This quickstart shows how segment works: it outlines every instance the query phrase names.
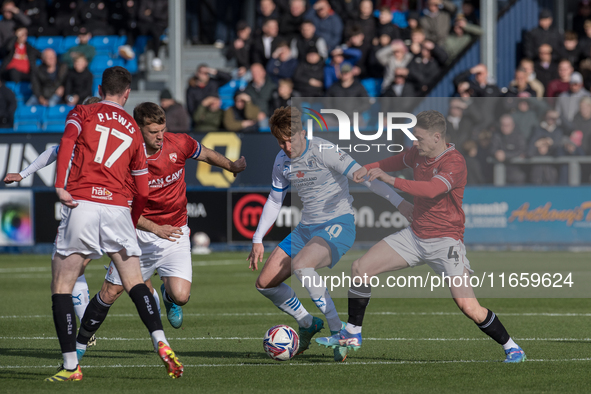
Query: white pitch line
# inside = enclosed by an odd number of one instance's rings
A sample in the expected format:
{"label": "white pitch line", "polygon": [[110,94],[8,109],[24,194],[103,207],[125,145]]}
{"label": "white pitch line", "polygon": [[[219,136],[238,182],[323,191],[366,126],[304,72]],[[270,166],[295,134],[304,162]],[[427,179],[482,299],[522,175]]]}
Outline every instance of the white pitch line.
{"label": "white pitch line", "polygon": [[[394,337],[392,338],[363,338],[364,341],[438,341],[442,342],[465,341],[489,341],[491,338],[398,338]],[[185,341],[208,340],[262,340],[258,337],[191,337],[167,338],[172,341]],[[591,342],[591,338],[524,338],[514,337],[512,338],[518,341],[552,341],[561,342],[576,341]],[[57,340],[57,337],[43,336],[26,337],[14,336],[9,337],[0,337],[0,340]],[[97,337],[98,340],[105,341],[149,341],[149,337],[143,338],[102,337]]]}
{"label": "white pitch line", "polygon": [[[370,365],[409,365],[432,364],[492,363],[501,363],[501,360],[440,360],[438,361],[386,361],[360,362],[350,361],[338,363],[258,363],[249,364],[247,363],[223,364],[184,364],[184,368],[215,367],[285,367],[308,366],[341,366]],[[84,366],[83,369],[98,368],[162,368],[162,364],[146,365],[124,365],[118,364],[116,365],[106,365]],[[570,359],[529,359],[525,362],[570,362],[591,361],[591,358],[574,358]],[[30,366],[28,365],[13,365],[11,366],[0,366],[0,369],[55,369],[57,365]]]}
{"label": "white pitch line", "polygon": [[[193,317],[242,317],[275,316],[286,316],[284,313],[276,312],[263,313],[257,312],[251,313],[184,313],[184,316]],[[458,316],[463,314],[459,312],[366,312],[366,315],[419,316]],[[591,317],[591,313],[505,313],[497,314],[500,316],[537,317]],[[0,319],[17,319],[40,318],[51,318],[53,315],[3,315]],[[109,314],[108,317],[125,318],[130,317],[137,318],[138,314]],[[345,312],[338,313],[344,316],[348,314]]]}

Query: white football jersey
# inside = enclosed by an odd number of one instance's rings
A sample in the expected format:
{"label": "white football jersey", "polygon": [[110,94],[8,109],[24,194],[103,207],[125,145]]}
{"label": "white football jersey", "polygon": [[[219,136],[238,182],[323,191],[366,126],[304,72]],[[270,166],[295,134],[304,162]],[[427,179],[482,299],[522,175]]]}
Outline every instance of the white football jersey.
{"label": "white football jersey", "polygon": [[301,223],[305,225],[322,223],[344,214],[353,214],[352,203],[354,198],[349,194],[348,180],[346,175],[357,170],[360,166],[347,154],[337,149],[335,144],[323,139],[315,137],[307,143],[306,149],[301,156],[292,160],[281,150],[276,157],[272,174],[272,188],[277,191],[283,191],[291,185],[295,188],[303,204]]}

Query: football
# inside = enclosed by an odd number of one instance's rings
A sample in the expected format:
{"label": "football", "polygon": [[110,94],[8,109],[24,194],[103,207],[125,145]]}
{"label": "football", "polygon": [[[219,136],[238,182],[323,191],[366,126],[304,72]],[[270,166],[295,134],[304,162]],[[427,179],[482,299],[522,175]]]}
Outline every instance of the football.
{"label": "football", "polygon": [[277,361],[285,361],[290,359],[297,353],[299,346],[299,338],[294,329],[286,325],[278,325],[269,329],[266,333],[263,342],[264,351],[269,355],[269,357]]}

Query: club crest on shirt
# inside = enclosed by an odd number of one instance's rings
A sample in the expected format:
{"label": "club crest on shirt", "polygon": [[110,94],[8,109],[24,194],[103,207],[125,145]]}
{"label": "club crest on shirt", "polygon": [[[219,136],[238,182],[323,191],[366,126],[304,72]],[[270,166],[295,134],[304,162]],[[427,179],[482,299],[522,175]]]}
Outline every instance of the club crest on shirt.
{"label": "club crest on shirt", "polygon": [[170,162],[176,163],[177,159],[177,154],[175,153],[171,153],[170,155],[169,153],[169,159],[172,161]]}
{"label": "club crest on shirt", "polygon": [[309,159],[308,159],[306,163],[307,168],[312,169],[316,168],[317,166],[316,160],[313,158]]}
{"label": "club crest on shirt", "polygon": [[436,168],[433,170],[433,174],[434,176],[437,175],[438,171],[438,169]]}

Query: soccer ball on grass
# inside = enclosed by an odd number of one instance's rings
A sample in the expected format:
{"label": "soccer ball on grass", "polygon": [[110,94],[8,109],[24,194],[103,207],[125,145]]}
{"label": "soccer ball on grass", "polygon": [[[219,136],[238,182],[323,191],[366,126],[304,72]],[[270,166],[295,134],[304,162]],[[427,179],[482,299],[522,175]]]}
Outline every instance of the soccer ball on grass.
{"label": "soccer ball on grass", "polygon": [[297,353],[299,346],[299,338],[294,329],[286,325],[278,325],[269,329],[266,333],[263,342],[264,351],[269,355],[269,357],[277,361],[285,361],[290,359]]}

